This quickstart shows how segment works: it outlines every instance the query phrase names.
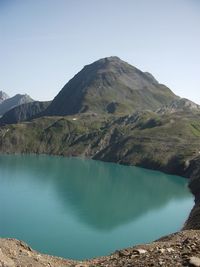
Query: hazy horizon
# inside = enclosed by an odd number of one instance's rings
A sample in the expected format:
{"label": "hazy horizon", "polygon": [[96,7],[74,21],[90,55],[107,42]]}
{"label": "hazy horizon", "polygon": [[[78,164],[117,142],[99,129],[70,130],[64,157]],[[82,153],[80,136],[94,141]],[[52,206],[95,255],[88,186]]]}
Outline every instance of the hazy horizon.
{"label": "hazy horizon", "polygon": [[0,72],[1,70],[0,90],[5,91],[8,95],[12,96],[18,93],[26,93],[36,100],[52,100],[62,88],[83,66],[105,57],[116,56],[142,70],[150,72],[159,82],[165,84],[176,94],[182,97],[188,98],[200,104],[199,90],[200,86],[200,55],[199,51],[200,43],[200,2],[196,0],[170,0],[166,2],[158,0],[140,0],[114,0],[97,2],[93,0],[57,0],[30,1],[22,0],[0,0],[0,35],[1,39],[0,46],[1,50]]}

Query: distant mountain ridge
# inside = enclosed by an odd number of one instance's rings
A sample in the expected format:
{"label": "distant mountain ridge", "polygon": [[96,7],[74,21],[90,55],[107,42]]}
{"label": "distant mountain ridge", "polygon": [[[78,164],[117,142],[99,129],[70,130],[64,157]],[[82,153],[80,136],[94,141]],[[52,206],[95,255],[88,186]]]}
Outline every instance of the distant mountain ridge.
{"label": "distant mountain ridge", "polygon": [[46,109],[51,102],[52,101],[32,101],[34,102],[30,102],[22,104],[11,109],[4,114],[0,120],[0,125],[8,124],[12,124],[30,120],[40,113]]}
{"label": "distant mountain ridge", "polygon": [[8,111],[13,108],[22,104],[23,104],[35,101],[28,95],[26,94],[16,94],[15,96],[8,98],[4,99],[1,103],[0,101],[0,116],[1,116]]}
{"label": "distant mountain ridge", "polygon": [[5,93],[6,92],[1,91],[0,92],[0,104],[4,101],[10,97]]}
{"label": "distant mountain ridge", "polygon": [[86,66],[68,82],[54,99],[43,115],[51,116],[58,115],[58,116],[69,115],[80,113],[91,113],[104,114],[109,113],[116,114],[131,113],[137,110],[149,109],[154,110],[164,105],[168,104],[172,101],[179,98],[166,86],[158,83],[156,79],[149,73],[143,72],[118,58],[119,57],[107,57],[99,60],[91,64]]}
{"label": "distant mountain ridge", "polygon": [[81,113],[85,113],[97,115],[110,114],[119,116],[128,114],[132,114],[136,112],[153,111],[160,115],[168,113],[183,112],[196,112],[200,111],[200,106],[187,99],[181,98],[176,95],[167,87],[157,81],[151,73],[142,71],[127,63],[117,57],[109,57],[98,60],[91,64],[87,65],[67,83],[53,100],[44,102],[40,101],[35,101],[27,95],[19,95],[9,98],[4,92],[0,91],[0,100],[2,97],[2,102],[0,102],[0,115],[4,115],[0,120],[1,125],[21,122],[45,116],[60,116],[73,115]]}

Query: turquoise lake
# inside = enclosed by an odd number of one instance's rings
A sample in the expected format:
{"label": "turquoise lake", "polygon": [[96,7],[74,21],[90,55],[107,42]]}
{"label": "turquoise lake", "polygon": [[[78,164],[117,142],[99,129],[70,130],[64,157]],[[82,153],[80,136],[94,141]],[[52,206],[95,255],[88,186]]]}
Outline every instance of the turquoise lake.
{"label": "turquoise lake", "polygon": [[193,198],[187,187],[187,180],[180,177],[165,174],[140,168],[83,159],[58,157],[42,155],[0,155],[0,237],[11,237],[25,241],[36,250],[45,253],[75,259],[81,259],[110,254],[116,250],[142,243],[152,241],[162,236],[179,230],[183,225],[193,205]]}

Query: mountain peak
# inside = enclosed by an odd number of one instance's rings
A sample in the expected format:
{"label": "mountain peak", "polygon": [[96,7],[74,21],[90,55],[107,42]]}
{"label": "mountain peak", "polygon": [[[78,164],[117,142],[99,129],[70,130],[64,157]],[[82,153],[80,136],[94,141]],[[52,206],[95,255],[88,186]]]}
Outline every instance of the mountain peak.
{"label": "mountain peak", "polygon": [[9,98],[9,97],[5,92],[1,91],[0,92],[0,103],[1,103],[5,100]]}
{"label": "mountain peak", "polygon": [[120,63],[125,62],[118,57],[116,56],[109,56],[111,57],[107,57],[99,59],[88,65],[99,63],[105,63],[103,64],[107,63],[111,63],[122,62]]}
{"label": "mountain peak", "polygon": [[5,101],[0,102],[0,116],[7,112],[9,110],[19,105],[27,103],[34,101],[29,95],[25,94],[24,95],[22,94],[17,94],[14,96],[9,98],[9,97],[4,100]]}
{"label": "mountain peak", "polygon": [[114,56],[110,56],[112,57],[108,57],[102,58],[92,63],[85,66],[84,69],[89,69],[93,68],[93,69],[98,71],[99,70],[103,71],[104,70],[108,70],[108,68],[113,67],[113,68],[118,66],[122,66],[127,63],[122,60],[118,57]]}
{"label": "mountain peak", "polygon": [[122,61],[119,57],[115,56],[111,56],[103,58],[102,58],[96,61],[96,62],[100,61],[111,62],[118,62],[116,61],[120,62],[119,61],[121,62]]}
{"label": "mountain peak", "polygon": [[98,60],[90,64],[85,66],[81,72],[84,71],[89,71],[98,75],[105,73],[113,75],[118,75],[118,77],[124,75],[132,76],[132,79],[136,80],[138,78],[135,76],[142,76],[142,79],[145,79],[153,83],[158,83],[158,82],[151,73],[142,71],[116,56],[112,56],[110,57],[106,57]]}
{"label": "mountain peak", "polygon": [[163,85],[160,85],[150,73],[143,72],[135,67],[115,56],[100,59],[86,66],[68,82],[54,99],[46,111],[45,115],[68,115],[85,112],[94,113],[113,113],[118,114],[126,113],[131,113],[137,110],[150,109],[156,109],[168,103],[177,98],[170,89]]}

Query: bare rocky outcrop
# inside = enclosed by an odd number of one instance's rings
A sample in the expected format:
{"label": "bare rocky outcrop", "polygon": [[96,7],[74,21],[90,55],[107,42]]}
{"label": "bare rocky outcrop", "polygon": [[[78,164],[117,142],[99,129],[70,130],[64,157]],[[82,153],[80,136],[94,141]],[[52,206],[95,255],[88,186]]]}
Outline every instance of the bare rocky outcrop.
{"label": "bare rocky outcrop", "polygon": [[170,113],[174,113],[179,111],[192,112],[199,112],[200,110],[200,106],[197,104],[189,100],[184,98],[180,98],[180,99],[173,100],[171,103],[162,107],[157,110],[157,113],[162,114]]}
{"label": "bare rocky outcrop", "polygon": [[195,204],[184,226],[184,229],[200,229],[200,156],[199,156],[195,158],[191,161],[185,176],[190,177],[189,186],[189,187],[191,191],[195,197]]}
{"label": "bare rocky outcrop", "polygon": [[43,255],[35,251],[26,244],[24,242],[14,239],[9,238],[7,239],[0,239],[0,267],[18,267],[16,266],[24,267],[28,267],[54,266],[58,266],[62,267],[67,266],[72,266],[74,263],[74,261],[62,259],[57,257],[47,256],[49,255]]}

